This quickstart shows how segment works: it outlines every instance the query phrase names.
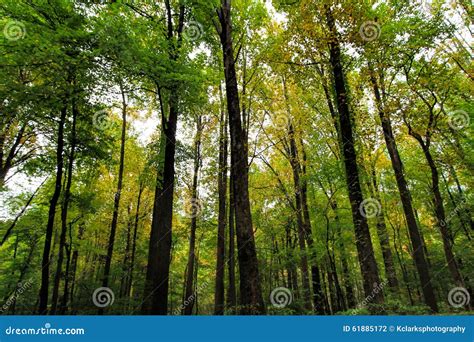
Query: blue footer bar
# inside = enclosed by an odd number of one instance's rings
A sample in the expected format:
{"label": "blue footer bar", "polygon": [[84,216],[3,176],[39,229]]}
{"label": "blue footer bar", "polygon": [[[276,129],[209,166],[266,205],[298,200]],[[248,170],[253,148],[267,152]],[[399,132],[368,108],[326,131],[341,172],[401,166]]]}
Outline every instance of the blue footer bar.
{"label": "blue footer bar", "polygon": [[95,342],[117,341],[190,342],[235,342],[259,342],[270,341],[274,342],[357,341],[404,341],[431,341],[453,341],[474,342],[474,316],[298,316],[268,316],[264,317],[234,316],[163,317],[157,316],[0,316],[0,341],[82,341]]}

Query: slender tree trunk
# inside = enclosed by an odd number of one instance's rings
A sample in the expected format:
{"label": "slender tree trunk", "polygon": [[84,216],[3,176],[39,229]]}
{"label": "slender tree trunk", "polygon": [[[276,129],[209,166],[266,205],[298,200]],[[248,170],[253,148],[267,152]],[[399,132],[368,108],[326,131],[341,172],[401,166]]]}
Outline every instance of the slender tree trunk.
{"label": "slender tree trunk", "polygon": [[[113,210],[111,226],[107,249],[107,254],[105,260],[104,272],[102,280],[102,287],[108,287],[113,253],[119,212],[122,188],[124,167],[125,148],[127,124],[127,105],[125,95],[125,91],[121,80],[120,85],[122,97],[122,119],[121,142],[119,166],[117,189],[114,198],[114,208]],[[104,310],[105,309],[101,308],[97,311],[99,315],[103,314]]]}
{"label": "slender tree trunk", "polygon": [[132,228],[131,206],[130,202],[127,211],[127,228],[126,241],[123,261],[122,264],[122,268],[124,276],[121,277],[120,291],[119,296],[122,297],[126,296],[127,292],[129,279],[130,259],[131,242]]}
{"label": "slender tree trunk", "polygon": [[377,107],[381,121],[386,144],[394,171],[397,184],[406,220],[413,249],[413,255],[420,280],[425,302],[434,312],[438,312],[438,308],[427,261],[423,246],[421,235],[415,217],[411,197],[405,177],[403,167],[392,130],[391,121],[389,115],[384,110],[380,92],[374,71],[370,69],[370,77],[374,92]]}
{"label": "slender tree trunk", "polygon": [[227,301],[227,305],[234,313],[237,302],[236,291],[235,278],[235,235],[234,228],[235,222],[234,203],[233,188],[232,179],[230,179],[229,184],[229,233],[228,256],[228,282]]}
{"label": "slender tree trunk", "polygon": [[127,288],[127,294],[126,292],[127,297],[131,298],[131,287],[132,289],[134,271],[136,252],[136,245],[140,211],[141,199],[144,189],[144,184],[140,181],[139,191],[137,199],[137,204],[136,208],[134,224],[134,228],[132,242],[132,249],[130,265],[129,274],[129,280]]}
{"label": "slender tree trunk", "polygon": [[71,262],[72,242],[72,230],[73,222],[69,223],[69,244],[67,243],[65,244],[66,254],[66,258],[65,279],[64,283],[63,296],[61,302],[60,314],[64,316],[66,312],[69,299],[69,293],[70,271]]}
{"label": "slender tree trunk", "polygon": [[[178,82],[173,82],[170,91],[168,104],[169,114],[167,118],[161,105],[162,123],[162,131],[160,151],[160,165],[157,175],[150,240],[149,244],[148,263],[141,314],[151,314],[166,315],[168,311],[169,273],[171,258],[173,204],[175,179],[175,171],[176,131],[179,108]],[[184,26],[184,4],[179,4],[178,27],[174,31],[173,24],[173,15],[169,0],[165,0],[167,27],[170,59],[174,61],[178,60],[182,38],[181,34]],[[160,94],[160,103],[163,102]]]}
{"label": "slender tree trunk", "polygon": [[55,315],[57,309],[60,283],[62,274],[62,267],[64,256],[64,247],[66,243],[68,209],[71,195],[71,189],[74,164],[76,141],[76,124],[78,112],[76,100],[74,97],[72,100],[72,123],[70,143],[71,143],[68,161],[68,169],[67,178],[63,201],[61,209],[61,229],[57,265],[53,288],[52,296],[51,315]]}
{"label": "slender tree trunk", "polygon": [[[79,253],[77,247],[72,254],[71,269],[72,267],[70,296],[71,298],[70,305],[71,309],[73,306],[74,292],[75,294],[76,279],[77,265]],[[78,244],[81,241],[84,233],[85,228],[84,225],[79,225],[78,234]]]}
{"label": "slender tree trunk", "polygon": [[42,259],[41,278],[41,285],[39,295],[39,306],[38,313],[42,315],[47,315],[47,307],[49,287],[49,277],[50,255],[53,230],[56,208],[61,191],[62,178],[63,174],[63,160],[64,138],[64,128],[67,112],[67,104],[62,108],[58,125],[58,130],[56,154],[56,176],[54,192],[50,201],[46,231],[45,241]]}
{"label": "slender tree trunk", "polygon": [[334,196],[330,201],[331,209],[333,210],[335,217],[334,219],[336,224],[336,231],[338,243],[338,247],[340,254],[344,279],[344,285],[347,299],[348,307],[352,308],[356,306],[352,282],[350,276],[345,247],[344,242],[342,236],[340,219],[339,218],[338,204]]}
{"label": "slender tree trunk", "polygon": [[363,199],[356,157],[356,153],[354,145],[354,139],[352,130],[351,115],[349,107],[347,89],[343,73],[341,52],[338,40],[335,22],[329,6],[326,6],[326,11],[327,23],[331,33],[331,39],[329,43],[330,56],[330,60],[333,71],[335,89],[337,97],[337,106],[339,114],[339,118],[345,169],[346,173],[346,179],[350,200],[360,266],[362,275],[365,295],[373,297],[373,303],[383,303],[384,299],[382,291],[373,292],[373,290],[380,282],[377,264],[375,258],[369,229],[366,217],[362,214],[361,207],[363,204]]}
{"label": "slender tree trunk", "polygon": [[464,204],[463,208],[468,221],[472,230],[474,231],[474,221],[472,218],[471,213],[468,206],[467,200],[465,196],[461,186],[455,170],[453,166],[451,164],[450,168],[450,172],[455,181],[461,200]]}
{"label": "slender tree trunk", "polygon": [[199,213],[197,210],[198,204],[198,195],[197,190],[199,169],[201,161],[200,153],[202,128],[201,120],[201,116],[198,116],[197,120],[196,133],[194,145],[194,165],[192,187],[191,212],[189,213],[191,216],[191,225],[190,238],[189,251],[186,275],[186,279],[185,294],[182,313],[185,315],[191,315],[194,307],[196,295],[194,291],[195,284],[193,282],[195,270],[196,254],[195,247],[196,239],[197,217]]}
{"label": "slender tree trunk", "polygon": [[219,149],[218,191],[218,223],[217,246],[216,280],[215,289],[215,300],[214,315],[223,315],[225,306],[224,303],[224,288],[225,266],[225,245],[226,211],[226,200],[227,178],[227,149],[226,118],[223,98],[221,89],[219,86],[222,109],[221,107],[220,126]]}
{"label": "slender tree trunk", "polygon": [[446,219],[444,206],[439,186],[439,175],[438,170],[433,158],[428,144],[424,142],[420,135],[410,129],[409,131],[419,143],[422,149],[431,171],[432,187],[433,198],[437,223],[442,238],[446,261],[454,283],[459,286],[465,287],[465,285],[455,258],[452,248],[452,238],[447,220]]}
{"label": "slender tree trunk", "polygon": [[295,136],[293,125],[290,121],[288,135],[290,147],[289,148],[289,158],[293,173],[295,200],[295,204],[298,234],[298,243],[301,255],[300,256],[300,264],[302,277],[304,308],[307,310],[312,310],[311,299],[311,293],[309,276],[308,263],[306,251],[306,238],[308,233],[305,229],[303,219],[303,214],[301,194],[300,172],[301,173],[299,160],[294,134]]}
{"label": "slender tree trunk", "polygon": [[301,193],[304,227],[307,244],[311,258],[311,277],[313,296],[314,309],[317,314],[323,315],[325,314],[324,301],[324,294],[322,290],[321,283],[320,272],[318,264],[316,249],[314,245],[310,216],[309,212],[307,195],[308,187],[306,166],[307,164],[307,157],[303,141],[300,136],[300,142],[303,160],[302,167]]}
{"label": "slender tree trunk", "polygon": [[394,292],[398,290],[398,281],[396,273],[393,259],[392,252],[390,245],[390,240],[385,222],[384,206],[383,207],[377,182],[375,167],[372,164],[371,169],[372,186],[368,185],[371,190],[373,198],[377,200],[380,205],[380,211],[377,215],[376,222],[377,231],[383,258],[386,276],[390,287]]}
{"label": "slender tree trunk", "polygon": [[223,52],[224,67],[231,142],[231,176],[233,180],[235,207],[235,217],[238,251],[240,282],[240,298],[241,314],[264,314],[266,310],[263,300],[258,265],[257,255],[252,224],[248,188],[248,152],[245,134],[242,124],[233,48],[232,35],[231,11],[230,0],[222,0],[218,15],[220,23],[220,36]]}

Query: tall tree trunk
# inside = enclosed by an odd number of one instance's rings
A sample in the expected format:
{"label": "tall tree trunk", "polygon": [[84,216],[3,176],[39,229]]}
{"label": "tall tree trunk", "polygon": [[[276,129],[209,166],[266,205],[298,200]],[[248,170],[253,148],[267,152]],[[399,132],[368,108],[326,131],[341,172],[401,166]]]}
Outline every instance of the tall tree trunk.
{"label": "tall tree trunk", "polygon": [[302,277],[304,308],[307,310],[312,310],[311,299],[311,293],[309,276],[308,263],[306,251],[306,239],[308,233],[304,226],[301,193],[301,187],[300,178],[301,170],[295,139],[295,134],[293,125],[290,121],[288,129],[289,149],[289,158],[293,174],[296,216],[297,221],[298,239],[298,243],[300,251],[300,265]]}
{"label": "tall tree trunk", "polygon": [[472,230],[474,231],[474,221],[472,218],[471,213],[468,206],[467,200],[465,196],[461,186],[455,170],[453,166],[451,164],[450,169],[450,173],[454,179],[457,186],[458,192],[462,201],[464,204],[463,208],[468,221]]}
{"label": "tall tree trunk", "polygon": [[409,132],[419,143],[422,149],[431,171],[432,189],[435,211],[435,215],[437,220],[437,224],[441,234],[447,265],[455,284],[459,286],[465,287],[464,281],[456,261],[452,248],[452,241],[453,239],[451,235],[448,223],[446,220],[444,205],[439,187],[439,175],[437,167],[431,153],[429,144],[430,140],[424,141],[420,135],[409,128]]}
{"label": "tall tree trunk", "polygon": [[[166,315],[168,310],[169,273],[171,258],[172,230],[172,223],[174,191],[176,130],[179,110],[179,101],[178,84],[173,82],[170,91],[168,104],[169,114],[167,118],[163,108],[161,104],[162,130],[160,150],[160,165],[157,174],[151,232],[149,245],[148,262],[142,308],[142,314],[151,314]],[[171,60],[177,61],[182,38],[181,34],[184,26],[184,4],[179,5],[177,36],[177,47],[175,41],[175,32],[173,28],[173,16],[169,0],[165,0],[167,27],[167,40],[169,44],[169,55]],[[160,94],[160,103],[164,102]]]}
{"label": "tall tree trunk", "polygon": [[308,187],[306,166],[307,164],[307,157],[302,138],[300,136],[300,143],[302,154],[302,169],[301,192],[302,208],[305,234],[307,243],[311,258],[311,277],[313,296],[314,309],[317,314],[323,315],[325,314],[324,299],[324,294],[322,290],[321,283],[320,272],[318,264],[316,249],[314,245],[310,216],[309,212],[307,195]]}
{"label": "tall tree trunk", "polygon": [[363,279],[364,291],[366,296],[373,296],[373,303],[383,303],[384,299],[382,291],[373,291],[374,287],[380,284],[378,269],[374,254],[370,233],[366,217],[362,215],[361,208],[363,204],[363,199],[355,150],[351,119],[351,115],[348,102],[348,95],[342,65],[341,51],[337,36],[336,25],[330,7],[326,5],[326,12],[327,24],[331,33],[331,39],[329,43],[330,61],[332,68],[338,108],[341,135],[347,186],[350,200],[360,266]]}
{"label": "tall tree trunk", "polygon": [[385,222],[384,208],[382,204],[380,193],[377,182],[376,173],[374,165],[372,165],[371,170],[372,186],[368,185],[373,197],[380,205],[380,212],[377,213],[377,219],[376,226],[383,258],[386,276],[390,287],[394,292],[398,290],[398,281],[396,273],[391,249],[390,244],[390,240]]}
{"label": "tall tree trunk", "polygon": [[[107,254],[105,260],[104,272],[102,282],[102,287],[108,287],[109,283],[109,279],[115,239],[118,220],[119,211],[123,180],[124,164],[125,148],[127,124],[127,104],[125,96],[125,91],[123,87],[122,81],[120,81],[120,86],[122,98],[122,118],[121,141],[119,167],[117,187],[114,199],[114,205],[110,233],[108,241]],[[105,308],[101,308],[97,311],[99,315],[103,314]]]}
{"label": "tall tree trunk", "polygon": [[[77,247],[73,252],[72,254],[71,267],[72,268],[71,275],[71,284],[70,297],[71,297],[70,304],[71,309],[73,306],[73,302],[76,284],[76,280],[77,264],[79,255]],[[78,233],[78,244],[82,240],[85,229],[84,224],[80,225],[79,224]]]}
{"label": "tall tree trunk", "polygon": [[340,254],[343,275],[344,277],[344,284],[347,301],[348,307],[352,308],[356,306],[352,282],[350,276],[345,247],[344,242],[342,236],[340,218],[339,220],[338,204],[334,195],[330,201],[331,209],[333,210],[335,217],[336,231],[338,243],[338,247]]}
{"label": "tall tree trunk", "polygon": [[127,210],[127,226],[126,241],[123,261],[122,264],[122,268],[124,276],[121,277],[120,291],[119,296],[122,297],[126,296],[128,285],[129,280],[130,258],[132,227],[131,203],[129,203]]}
{"label": "tall tree trunk", "polygon": [[434,312],[438,312],[438,308],[429,270],[429,268],[423,248],[422,238],[415,218],[411,197],[405,177],[403,167],[392,130],[390,116],[385,113],[380,92],[374,71],[370,69],[370,77],[375,97],[377,107],[381,121],[387,149],[389,153],[397,184],[409,232],[411,242],[413,249],[413,256],[420,280],[425,302]]}
{"label": "tall tree trunk", "polygon": [[[449,183],[445,176],[444,175],[443,171],[441,171],[441,175],[443,179],[445,186],[447,192],[450,199],[450,201],[463,229],[465,234],[469,241],[471,241],[471,237],[468,228],[469,222],[466,218],[464,214],[465,214],[463,206],[466,204],[464,203],[458,203],[454,196],[453,195],[449,187]],[[460,208],[461,210],[458,209]]]}
{"label": "tall tree trunk", "polygon": [[129,278],[126,294],[130,299],[131,294],[131,290],[133,282],[134,268],[135,264],[136,248],[137,235],[139,220],[140,209],[141,203],[141,199],[144,189],[144,183],[140,181],[139,189],[139,193],[138,193],[136,210],[135,214],[134,227],[132,242],[132,249],[130,265],[129,273],[128,280]]}
{"label": "tall tree trunk", "polygon": [[225,245],[226,211],[227,170],[227,140],[226,119],[225,110],[221,87],[219,85],[221,104],[219,147],[219,159],[218,182],[218,223],[217,246],[216,280],[215,289],[215,300],[214,315],[224,315],[224,295],[225,259]]}
{"label": "tall tree trunk", "polygon": [[58,302],[59,290],[62,273],[62,267],[64,256],[64,249],[66,242],[68,209],[71,195],[71,189],[74,164],[76,141],[76,124],[78,112],[77,103],[75,97],[72,100],[72,123],[70,143],[70,151],[68,161],[68,169],[67,178],[63,201],[61,209],[61,230],[57,265],[53,288],[52,296],[51,315],[55,315],[56,313]]}
{"label": "tall tree trunk", "polygon": [[60,314],[64,316],[66,312],[69,299],[69,289],[70,275],[72,244],[72,230],[73,224],[71,221],[69,224],[69,243],[65,243],[66,255],[66,259],[65,278],[63,291],[63,295],[61,301]]}
{"label": "tall tree trunk", "polygon": [[190,241],[186,277],[185,295],[184,300],[182,313],[185,315],[192,315],[196,294],[193,295],[195,284],[193,282],[195,270],[196,253],[195,248],[196,239],[197,217],[199,213],[198,210],[198,195],[197,190],[199,169],[201,161],[200,152],[202,127],[200,114],[197,119],[196,134],[194,144],[194,165],[192,186],[191,203],[190,209],[191,221]]}
{"label": "tall tree trunk", "polygon": [[62,178],[63,174],[63,160],[64,138],[64,128],[67,112],[67,104],[62,108],[58,125],[58,130],[56,154],[56,176],[54,192],[50,201],[44,247],[42,259],[41,280],[41,285],[39,295],[39,305],[38,314],[47,315],[47,307],[49,287],[49,277],[50,255],[51,246],[56,208],[61,191]]}
{"label": "tall tree trunk", "polygon": [[283,77],[282,82],[287,115],[289,120],[288,127],[288,132],[289,146],[285,146],[289,162],[292,169],[294,186],[294,194],[295,202],[294,206],[297,221],[298,237],[298,243],[300,250],[300,265],[302,277],[304,308],[307,310],[312,310],[311,298],[311,294],[309,274],[308,259],[306,251],[306,245],[308,233],[309,233],[303,218],[303,210],[301,193],[302,191],[301,186],[302,186],[300,178],[302,172],[296,143],[295,130],[291,117],[291,111],[289,102],[287,86],[285,78]]}
{"label": "tall tree trunk", "polygon": [[233,48],[232,35],[231,10],[230,0],[221,0],[221,8],[217,11],[220,24],[220,37],[223,53],[224,69],[231,141],[231,176],[233,180],[235,207],[235,217],[238,251],[240,282],[240,298],[241,314],[264,314],[266,310],[263,300],[258,265],[257,255],[253,231],[248,189],[248,152],[245,134],[242,124]]}
{"label": "tall tree trunk", "polygon": [[229,233],[228,256],[228,279],[227,302],[227,307],[231,309],[233,313],[237,303],[235,278],[235,234],[234,230],[235,222],[234,203],[233,189],[232,178],[229,181]]}

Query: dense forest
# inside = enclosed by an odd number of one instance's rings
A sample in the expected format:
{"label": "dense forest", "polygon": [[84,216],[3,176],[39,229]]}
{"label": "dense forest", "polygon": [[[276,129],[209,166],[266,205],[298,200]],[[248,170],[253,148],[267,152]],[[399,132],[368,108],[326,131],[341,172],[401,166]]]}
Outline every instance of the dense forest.
{"label": "dense forest", "polygon": [[469,314],[474,285],[474,143],[472,135],[473,101],[472,3],[468,0],[173,0],[139,1],[0,0],[0,287],[0,314],[252,315]]}

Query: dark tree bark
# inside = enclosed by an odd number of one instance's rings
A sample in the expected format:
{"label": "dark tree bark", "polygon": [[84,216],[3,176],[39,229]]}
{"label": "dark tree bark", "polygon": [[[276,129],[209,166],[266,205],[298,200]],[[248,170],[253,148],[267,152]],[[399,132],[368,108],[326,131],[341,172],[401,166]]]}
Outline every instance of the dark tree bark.
{"label": "dark tree bark", "polygon": [[373,303],[383,303],[384,299],[382,291],[373,292],[374,287],[381,283],[375,258],[368,225],[367,220],[360,210],[363,200],[355,149],[351,118],[351,113],[349,108],[347,88],[342,66],[342,60],[341,51],[337,36],[336,25],[330,7],[326,5],[326,14],[327,24],[331,34],[331,38],[329,43],[330,61],[332,68],[336,93],[343,153],[347,184],[354,226],[360,266],[363,279],[364,291],[366,296],[373,296]]}
{"label": "dark tree bark", "polygon": [[471,212],[468,205],[467,200],[465,196],[455,170],[453,166],[451,164],[450,169],[450,173],[455,181],[461,201],[464,203],[463,207],[466,218],[468,220],[471,230],[473,230],[474,232],[474,221],[472,218]]}
{"label": "dark tree bark", "polygon": [[266,310],[264,305],[261,288],[257,255],[252,224],[248,188],[248,152],[245,131],[242,127],[242,123],[234,57],[232,35],[231,10],[230,0],[221,0],[221,8],[217,11],[220,24],[219,34],[223,52],[224,69],[231,141],[231,176],[233,180],[235,207],[235,218],[237,238],[240,279],[240,298],[241,314],[264,314]]}
{"label": "dark tree bark", "polygon": [[41,267],[41,285],[39,295],[39,304],[38,313],[42,315],[47,315],[47,309],[49,286],[49,273],[51,244],[52,240],[54,222],[56,211],[56,206],[58,202],[61,191],[62,178],[63,174],[63,161],[64,139],[64,129],[67,113],[67,104],[61,110],[58,126],[58,130],[56,154],[56,175],[54,192],[50,201],[46,231]]}
{"label": "dark tree bark", "polygon": [[380,212],[377,213],[376,222],[377,234],[378,234],[386,275],[389,286],[394,292],[398,290],[398,281],[394,264],[391,247],[390,246],[390,240],[385,222],[384,207],[381,200],[380,192],[378,188],[376,173],[374,165],[371,165],[371,171],[372,185],[368,184],[372,194],[372,197],[377,200],[380,205]]}
{"label": "dark tree bark", "polygon": [[307,157],[303,141],[300,136],[300,142],[302,154],[302,168],[301,193],[304,227],[307,244],[310,253],[311,261],[311,278],[313,294],[313,299],[314,309],[317,314],[324,315],[325,313],[324,298],[324,294],[322,290],[320,274],[317,257],[316,250],[313,239],[311,222],[309,212],[307,194],[308,189],[306,165],[307,163]]}
{"label": "dark tree bark", "polygon": [[233,189],[232,178],[229,181],[229,233],[228,256],[228,279],[227,302],[227,307],[234,313],[237,302],[235,278],[235,234],[234,229],[235,223],[234,202]]}
{"label": "dark tree bark", "polygon": [[[169,114],[167,118],[161,105],[162,127],[162,141],[160,154],[164,153],[157,174],[151,232],[149,246],[148,263],[141,314],[151,314],[166,315],[168,311],[169,271],[171,259],[172,225],[175,168],[176,132],[179,108],[178,84],[172,81],[168,102]],[[178,58],[178,53],[182,38],[181,36],[184,24],[184,5],[179,5],[178,26],[175,33],[173,26],[173,15],[169,0],[166,0],[167,40],[169,44],[169,58],[175,62]],[[177,34],[177,47],[174,39]],[[159,103],[162,103],[161,94]]]}
{"label": "dark tree bark", "polygon": [[301,170],[295,139],[295,134],[293,125],[290,121],[288,129],[289,149],[289,158],[293,174],[295,205],[295,212],[297,221],[298,237],[298,243],[301,255],[300,256],[300,265],[302,277],[304,308],[307,310],[312,310],[311,292],[306,247],[306,241],[308,232],[304,225],[303,218],[303,212],[301,194],[301,185],[300,178]]}
{"label": "dark tree bark", "polygon": [[304,221],[303,216],[302,186],[300,178],[301,176],[301,168],[295,136],[295,129],[291,117],[291,112],[289,103],[287,87],[285,78],[283,76],[283,87],[286,109],[289,120],[288,127],[288,143],[285,143],[286,155],[287,159],[289,160],[293,175],[294,199],[295,203],[292,207],[294,208],[297,222],[298,236],[298,243],[300,251],[300,265],[302,277],[304,308],[312,311],[310,282],[308,262],[306,247],[307,238],[309,233]]}
{"label": "dark tree bark", "polygon": [[196,285],[193,281],[195,277],[195,271],[196,253],[195,249],[196,239],[197,219],[198,213],[198,194],[197,192],[199,168],[201,163],[201,156],[200,152],[201,146],[201,139],[202,129],[201,116],[199,115],[197,119],[196,130],[196,134],[194,144],[194,164],[191,200],[190,212],[191,218],[191,224],[188,260],[186,271],[185,297],[184,298],[182,313],[185,315],[190,315],[192,314],[196,296],[194,289]]}
{"label": "dark tree bark", "polygon": [[[120,156],[117,187],[114,198],[114,205],[110,233],[107,248],[107,254],[105,260],[104,272],[102,280],[102,287],[108,287],[113,253],[119,212],[123,180],[125,150],[125,148],[127,125],[127,104],[125,96],[125,92],[122,81],[120,81],[120,86],[122,98],[122,118],[121,141]],[[97,313],[101,316],[104,312],[104,309],[100,308]]]}
{"label": "dark tree bark", "polygon": [[132,228],[131,203],[129,203],[127,210],[127,228],[126,241],[123,261],[122,264],[122,268],[124,276],[121,277],[120,291],[119,296],[122,297],[126,296],[128,287],[129,278],[130,260],[130,256],[132,232]]}
{"label": "dark tree bark", "polygon": [[65,278],[63,291],[63,295],[61,301],[60,314],[64,316],[67,311],[68,307],[67,307],[69,299],[69,294],[70,272],[71,263],[72,249],[72,232],[73,222],[69,222],[69,243],[65,243],[66,255],[66,259]]}
{"label": "dark tree bark", "polygon": [[131,290],[133,283],[134,268],[135,266],[136,248],[137,234],[138,230],[141,201],[141,199],[144,189],[144,183],[140,182],[136,208],[134,224],[134,228],[132,240],[132,248],[129,273],[128,280],[129,279],[126,294],[130,299],[131,294]]}
{"label": "dark tree bark", "polygon": [[438,312],[438,308],[429,270],[429,268],[423,248],[422,238],[415,217],[411,197],[405,177],[403,167],[392,130],[391,120],[389,114],[385,113],[380,92],[377,81],[375,77],[375,72],[371,71],[370,75],[377,107],[381,121],[387,149],[389,153],[397,184],[409,232],[411,242],[413,249],[413,255],[420,280],[425,302],[434,312]]}
{"label": "dark tree bark", "polygon": [[71,190],[76,144],[76,124],[78,112],[77,101],[74,97],[72,100],[72,122],[70,142],[70,149],[67,170],[67,178],[61,210],[61,228],[57,266],[54,280],[52,296],[52,302],[50,314],[55,316],[58,303],[59,290],[62,273],[62,268],[64,257],[64,250],[66,242],[68,209],[71,195]]}
{"label": "dark tree bark", "polygon": [[[437,224],[440,231],[443,243],[444,251],[447,264],[452,277],[455,284],[459,286],[465,287],[464,281],[456,261],[452,248],[452,237],[446,217],[443,201],[439,187],[439,173],[434,160],[431,154],[430,147],[431,138],[430,133],[431,128],[429,127],[424,141],[422,136],[413,130],[409,124],[408,126],[410,135],[416,139],[420,145],[430,168],[431,173],[432,189],[433,198],[436,220],[437,218]],[[433,112],[429,117],[433,118]],[[430,118],[430,123],[433,121]]]}
{"label": "dark tree bark", "polygon": [[335,215],[334,219],[336,226],[336,231],[338,243],[338,247],[340,254],[345,291],[347,302],[347,307],[351,308],[355,307],[355,299],[353,291],[353,287],[352,282],[350,276],[345,247],[341,232],[341,225],[339,217],[338,204],[334,196],[331,198],[327,197],[330,201],[330,205]]}
{"label": "dark tree bark", "polygon": [[227,148],[226,119],[225,108],[221,88],[219,87],[220,92],[221,106],[219,141],[219,159],[218,182],[218,223],[217,246],[216,280],[215,287],[215,300],[214,315],[224,315],[224,299],[225,255],[226,202],[227,178]]}
{"label": "dark tree bark", "polygon": [[[74,294],[75,292],[76,281],[77,263],[79,255],[78,249],[77,248],[72,252],[71,267],[72,271],[71,272],[71,285],[70,296],[71,298],[70,303],[70,307],[74,306],[73,305]],[[78,230],[78,236],[77,238],[79,244],[81,240],[82,240],[85,229],[84,224],[80,224]]]}

